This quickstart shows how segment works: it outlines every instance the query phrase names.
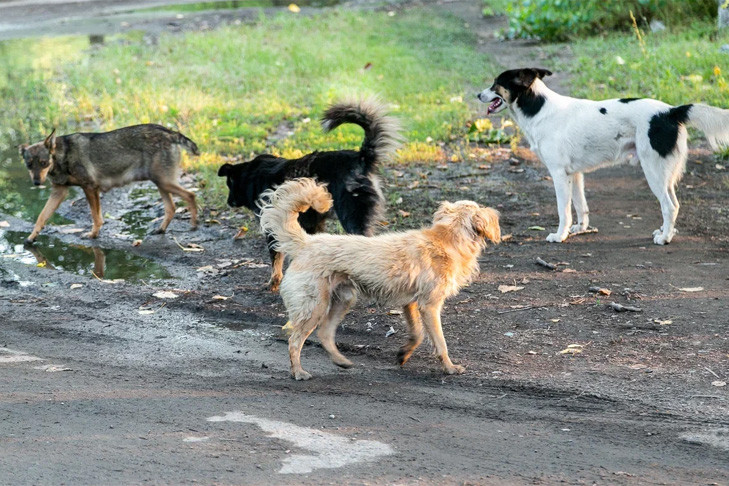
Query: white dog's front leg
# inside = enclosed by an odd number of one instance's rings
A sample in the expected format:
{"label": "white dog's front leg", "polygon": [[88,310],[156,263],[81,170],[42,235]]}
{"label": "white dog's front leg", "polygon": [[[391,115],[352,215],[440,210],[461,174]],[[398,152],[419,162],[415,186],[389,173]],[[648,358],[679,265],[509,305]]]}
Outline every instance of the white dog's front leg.
{"label": "white dog's front leg", "polygon": [[576,173],[572,175],[572,198],[577,218],[577,224],[571,226],[570,233],[579,233],[585,231],[589,226],[589,211],[584,192],[584,177],[582,173]]}
{"label": "white dog's front leg", "polygon": [[557,200],[559,219],[559,227],[556,233],[550,233],[546,239],[549,242],[562,242],[567,238],[572,222],[571,202],[572,190],[572,177],[567,175],[561,168],[550,172],[552,176]]}

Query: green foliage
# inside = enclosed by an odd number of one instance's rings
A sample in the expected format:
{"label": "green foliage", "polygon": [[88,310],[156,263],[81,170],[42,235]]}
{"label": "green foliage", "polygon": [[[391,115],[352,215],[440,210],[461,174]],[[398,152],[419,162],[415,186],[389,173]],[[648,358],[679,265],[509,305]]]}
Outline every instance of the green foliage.
{"label": "green foliage", "polygon": [[633,24],[631,12],[639,23],[643,24],[655,19],[660,20],[670,26],[686,24],[686,19],[698,20],[714,18],[717,14],[717,4],[715,0],[614,0],[607,2],[600,0],[519,0],[508,5],[506,11],[509,18],[509,27],[506,33],[507,37],[538,38],[547,41],[562,41],[576,37],[589,35],[612,30],[629,30]]}
{"label": "green foliage", "polygon": [[624,97],[647,97],[659,99],[674,105],[696,102],[701,102],[723,107],[729,107],[729,72],[722,71],[722,66],[726,67],[727,54],[719,51],[718,46],[729,43],[729,32],[720,31],[716,38],[713,33],[712,24],[695,24],[692,29],[677,33],[662,32],[643,36],[645,52],[641,50],[635,36],[624,34],[614,34],[601,38],[591,38],[574,43],[572,48],[576,58],[569,70],[574,74],[571,81],[572,91],[575,96],[597,99]]}
{"label": "green foliage", "polygon": [[514,135],[505,129],[515,126],[512,121],[507,119],[503,119],[499,128],[494,127],[491,119],[485,118],[475,120],[470,126],[468,131],[467,140],[471,142],[475,142],[487,144],[503,144],[510,143]]}

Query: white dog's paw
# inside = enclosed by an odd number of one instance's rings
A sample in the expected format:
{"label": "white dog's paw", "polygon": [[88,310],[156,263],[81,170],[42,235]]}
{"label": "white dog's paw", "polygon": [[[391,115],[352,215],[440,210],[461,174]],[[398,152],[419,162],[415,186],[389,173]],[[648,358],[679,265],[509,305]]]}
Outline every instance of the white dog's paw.
{"label": "white dog's paw", "polygon": [[587,225],[579,224],[574,224],[576,225],[572,225],[569,231],[572,234],[577,234],[583,232],[587,229]]}
{"label": "white dog's paw", "polygon": [[663,231],[662,229],[658,229],[654,231],[652,235],[655,237],[662,235]]}
{"label": "white dog's paw", "polygon": [[559,243],[564,241],[567,237],[567,235],[562,235],[558,233],[551,233],[547,236],[546,241],[551,242],[555,242]]}
{"label": "white dog's paw", "polygon": [[655,245],[664,245],[668,243],[667,238],[664,237],[662,233],[661,233],[653,235],[655,236],[653,240]]}

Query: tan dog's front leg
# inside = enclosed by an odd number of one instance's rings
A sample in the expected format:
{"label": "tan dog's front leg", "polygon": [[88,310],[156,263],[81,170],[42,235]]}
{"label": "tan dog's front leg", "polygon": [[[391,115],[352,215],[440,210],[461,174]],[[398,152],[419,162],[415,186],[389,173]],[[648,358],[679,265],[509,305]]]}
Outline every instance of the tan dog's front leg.
{"label": "tan dog's front leg", "polygon": [[417,308],[417,304],[414,302],[407,305],[403,308],[405,318],[408,325],[409,335],[408,340],[400,349],[397,356],[397,362],[401,367],[407,362],[416,348],[422,343],[423,337],[423,328],[421,316]]}
{"label": "tan dog's front leg", "polygon": [[53,184],[49,198],[43,209],[39,215],[33,230],[25,242],[28,244],[32,244],[35,240],[45,225],[48,220],[55,212],[65,198],[68,192],[68,186],[54,185]]}
{"label": "tan dog's front leg", "polygon": [[89,206],[91,214],[93,226],[91,231],[82,235],[82,237],[96,239],[98,236],[100,229],[103,224],[103,220],[100,199],[100,195],[98,189],[84,187],[83,190],[86,196]]}
{"label": "tan dog's front leg", "polygon": [[461,374],[465,372],[465,367],[453,364],[449,357],[446,342],[442,332],[441,319],[441,313],[443,301],[435,304],[431,304],[421,307],[420,310],[424,321],[425,327],[434,346],[435,352],[441,363],[444,372],[448,374]]}

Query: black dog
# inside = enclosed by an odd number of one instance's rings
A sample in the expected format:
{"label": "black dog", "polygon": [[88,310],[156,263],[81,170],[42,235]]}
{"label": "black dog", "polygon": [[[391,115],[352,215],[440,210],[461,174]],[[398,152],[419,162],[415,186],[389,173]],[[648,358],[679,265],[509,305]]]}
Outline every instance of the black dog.
{"label": "black dog", "polygon": [[[218,175],[226,177],[229,190],[228,205],[235,207],[245,206],[259,216],[258,199],[263,192],[288,180],[301,177],[311,177],[327,184],[334,201],[333,209],[346,232],[369,236],[373,234],[373,227],[384,206],[384,200],[376,173],[377,164],[392,154],[400,141],[399,124],[396,119],[386,115],[384,106],[375,100],[364,100],[357,102],[346,102],[333,105],[325,113],[322,119],[322,127],[326,132],[346,123],[356,124],[364,128],[365,136],[360,151],[346,150],[310,153],[298,159],[286,159],[267,154],[260,155],[251,161],[234,165],[226,164],[219,169]],[[310,209],[299,216],[299,223],[309,233],[323,231],[325,219],[332,214],[321,214]],[[283,255],[270,249],[273,268],[268,287],[273,291],[277,291],[283,275]],[[266,235],[270,247],[272,236]]]}

